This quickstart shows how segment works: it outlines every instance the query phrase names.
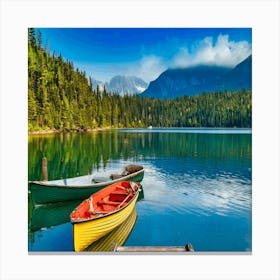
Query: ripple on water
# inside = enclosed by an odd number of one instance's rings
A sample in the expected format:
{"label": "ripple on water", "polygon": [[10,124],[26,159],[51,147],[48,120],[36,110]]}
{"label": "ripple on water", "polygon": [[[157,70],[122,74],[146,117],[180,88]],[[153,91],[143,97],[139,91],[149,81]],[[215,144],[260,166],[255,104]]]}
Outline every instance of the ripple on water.
{"label": "ripple on water", "polygon": [[237,215],[241,215],[245,212],[251,209],[251,187],[249,178],[241,178],[230,173],[213,176],[197,176],[189,173],[181,176],[164,173],[160,170],[156,168],[145,173],[143,184],[145,190],[146,208],[147,212],[157,211],[155,212],[170,211],[180,213],[190,213],[207,216],[212,213],[225,216],[230,215],[234,212]]}

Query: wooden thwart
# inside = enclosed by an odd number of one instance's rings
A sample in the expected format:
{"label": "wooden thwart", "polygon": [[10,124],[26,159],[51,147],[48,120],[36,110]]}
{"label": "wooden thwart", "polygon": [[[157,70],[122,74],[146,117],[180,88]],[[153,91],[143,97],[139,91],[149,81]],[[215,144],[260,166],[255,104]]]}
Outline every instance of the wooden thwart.
{"label": "wooden thwart", "polygon": [[194,250],[191,244],[187,244],[184,246],[118,246],[118,244],[117,243],[113,243],[113,251],[116,252],[194,252]]}
{"label": "wooden thwart", "polygon": [[119,204],[118,208],[122,208],[121,207],[128,199],[131,195],[132,194],[128,194],[124,200]]}

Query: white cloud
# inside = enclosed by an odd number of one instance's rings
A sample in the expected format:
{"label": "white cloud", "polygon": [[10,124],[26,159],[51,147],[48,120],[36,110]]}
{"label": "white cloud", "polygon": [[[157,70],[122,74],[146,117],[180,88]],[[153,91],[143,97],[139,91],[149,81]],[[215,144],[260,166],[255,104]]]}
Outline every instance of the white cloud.
{"label": "white cloud", "polygon": [[211,37],[207,37],[190,45],[182,45],[180,46],[176,45],[178,51],[174,50],[174,45],[170,44],[170,52],[175,53],[173,56],[168,59],[162,56],[155,54],[149,54],[151,55],[143,54],[141,60],[123,63],[113,63],[107,64],[102,63],[88,66],[87,71],[94,77],[99,80],[108,81],[115,75],[123,75],[136,76],[148,82],[155,80],[162,72],[169,68],[184,67],[189,67],[201,64],[222,66],[229,67],[233,67],[239,63],[251,54],[251,45],[246,41],[234,42],[236,41],[230,41],[228,35],[219,35],[216,41]]}
{"label": "white cloud", "polygon": [[251,45],[246,41],[234,42],[236,41],[229,41],[228,35],[219,35],[215,43],[212,37],[207,37],[193,45],[189,47],[181,47],[178,53],[174,57],[169,67],[187,67],[196,65],[201,64],[223,66],[229,67],[233,67],[243,60],[251,54]]}
{"label": "white cloud", "polygon": [[151,55],[147,56],[143,56],[139,63],[135,66],[137,73],[137,75],[146,81],[150,81],[154,80],[164,71],[168,68],[168,66],[164,60],[164,59],[158,56],[154,55]]}
{"label": "white cloud", "polygon": [[191,45],[187,46],[180,46],[177,53],[169,60],[165,60],[165,58],[155,55],[143,56],[141,60],[132,66],[131,71],[132,69],[133,74],[143,79],[148,82],[154,80],[164,71],[168,68],[185,67],[189,67],[202,64],[205,65],[212,65],[228,67],[233,67],[249,56],[251,53],[251,45],[246,41],[241,41],[237,42],[233,41],[229,41],[229,35],[219,35],[216,41],[211,37],[207,37],[200,41],[195,42]]}

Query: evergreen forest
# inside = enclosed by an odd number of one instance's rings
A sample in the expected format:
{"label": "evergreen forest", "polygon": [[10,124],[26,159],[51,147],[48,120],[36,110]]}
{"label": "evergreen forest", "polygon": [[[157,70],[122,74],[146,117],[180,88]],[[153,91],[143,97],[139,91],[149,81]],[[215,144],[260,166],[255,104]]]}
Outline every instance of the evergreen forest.
{"label": "evergreen forest", "polygon": [[252,91],[242,90],[205,93],[195,96],[186,96],[173,99],[159,99],[144,97],[140,95],[127,95],[121,96],[113,92],[107,92],[106,88],[101,91],[98,86],[93,88],[91,78],[83,71],[74,68],[73,63],[50,51],[42,46],[42,38],[40,32],[36,33],[33,28],[29,28],[28,33],[28,132],[53,129],[61,131],[85,131],[90,129],[107,127],[111,128],[159,127],[251,127],[252,111]]}

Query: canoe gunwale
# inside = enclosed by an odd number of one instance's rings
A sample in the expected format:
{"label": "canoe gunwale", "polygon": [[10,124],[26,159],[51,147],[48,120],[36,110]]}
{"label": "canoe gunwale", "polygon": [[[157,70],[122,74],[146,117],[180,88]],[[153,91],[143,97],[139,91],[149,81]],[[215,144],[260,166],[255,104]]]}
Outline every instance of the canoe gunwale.
{"label": "canoe gunwale", "polygon": [[[74,221],[70,218],[72,224],[84,223],[89,222],[107,217],[111,215],[113,215],[119,212],[120,212],[126,208],[137,199],[141,190],[140,186],[139,186],[137,191],[131,200],[123,207],[115,210],[106,214],[98,216],[99,217],[90,218],[86,219],[82,219],[75,221]],[[83,203],[82,201],[81,203]]]}
{"label": "canoe gunwale", "polygon": [[144,173],[144,168],[142,168],[142,169],[138,171],[119,178],[113,180],[109,180],[109,178],[108,177],[108,181],[86,185],[62,185],[46,183],[51,181],[45,181],[47,182],[41,181],[29,181],[30,184],[38,185],[44,187],[55,187],[65,189],[80,189],[97,188],[104,187],[110,184],[110,185],[118,182],[125,181],[128,179],[132,178],[141,174]]}

